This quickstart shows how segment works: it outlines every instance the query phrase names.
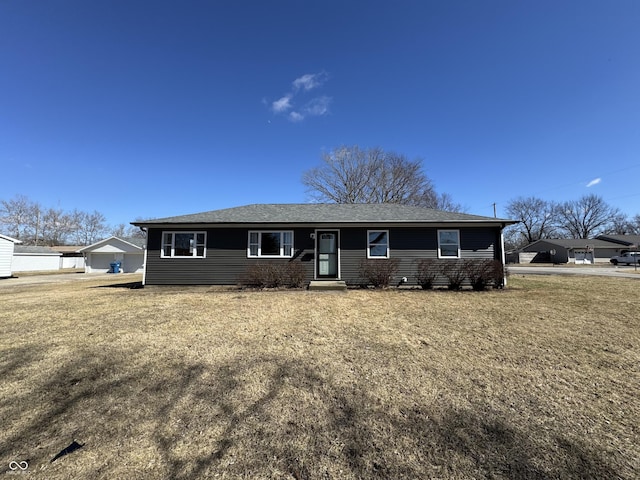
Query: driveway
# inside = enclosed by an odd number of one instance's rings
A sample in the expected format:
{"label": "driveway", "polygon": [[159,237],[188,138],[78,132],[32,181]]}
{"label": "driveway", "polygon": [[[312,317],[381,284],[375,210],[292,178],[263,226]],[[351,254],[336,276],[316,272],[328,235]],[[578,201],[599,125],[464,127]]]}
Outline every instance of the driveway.
{"label": "driveway", "polygon": [[14,277],[0,279],[0,288],[9,286],[24,285],[53,283],[58,284],[63,283],[93,280],[100,278],[121,279],[125,282],[133,282],[141,279],[141,274],[133,273],[110,274],[100,273],[63,273],[59,274],[30,274]]}
{"label": "driveway", "polygon": [[511,274],[528,274],[551,275],[582,275],[614,277],[640,279],[640,269],[636,270],[634,266],[592,265],[542,265],[520,264],[508,264],[507,267]]}

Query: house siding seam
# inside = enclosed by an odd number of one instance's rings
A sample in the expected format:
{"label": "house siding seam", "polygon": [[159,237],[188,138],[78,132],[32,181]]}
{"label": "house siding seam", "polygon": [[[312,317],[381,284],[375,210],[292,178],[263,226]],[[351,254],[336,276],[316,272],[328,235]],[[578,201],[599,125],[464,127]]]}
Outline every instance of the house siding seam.
{"label": "house siding seam", "polygon": [[[145,278],[145,285],[233,285],[241,283],[249,267],[257,263],[274,263],[301,262],[304,266],[307,282],[314,279],[315,250],[314,228],[289,226],[287,230],[294,230],[294,254],[292,258],[247,258],[248,232],[256,227],[232,227],[224,228],[203,228],[207,233],[206,258],[160,258],[162,228],[149,228]],[[397,284],[403,276],[408,278],[408,284],[415,284],[415,261],[422,258],[437,259],[437,227],[387,227],[389,238],[390,258],[400,258],[399,270],[393,281]],[[362,283],[359,271],[362,260],[366,260],[367,244],[367,230],[378,226],[364,225],[360,227],[343,227],[339,226],[323,226],[322,229],[340,230],[340,264],[341,279],[355,285]],[[500,259],[500,228],[478,228],[462,226],[453,228],[460,230],[461,255],[463,259]],[[182,229],[169,228],[174,232]],[[276,226],[268,230],[279,230]],[[442,259],[438,263],[451,261]]]}

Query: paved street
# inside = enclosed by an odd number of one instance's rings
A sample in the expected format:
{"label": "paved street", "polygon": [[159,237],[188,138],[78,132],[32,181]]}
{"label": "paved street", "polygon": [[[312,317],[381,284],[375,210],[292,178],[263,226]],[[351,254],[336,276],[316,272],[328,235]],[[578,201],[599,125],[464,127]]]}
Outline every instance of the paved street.
{"label": "paved street", "polygon": [[508,268],[511,274],[529,274],[552,275],[589,275],[640,279],[640,267],[637,271],[634,266],[622,266],[604,265],[600,266],[588,265],[554,265],[542,266],[526,264],[508,264]]}
{"label": "paved street", "polygon": [[118,278],[125,282],[131,282],[139,280],[142,274],[129,273],[125,273],[113,275],[102,273],[93,273],[89,274],[81,273],[61,273],[59,274],[32,274],[0,279],[0,288],[9,286],[22,285],[54,283],[74,282],[90,280],[98,278]]}
{"label": "paved street", "polygon": [[[553,265],[508,264],[508,270],[512,275],[525,274],[552,275],[590,275],[614,277],[640,279],[640,268],[636,269],[632,266],[614,266],[572,265],[568,266],[560,265]],[[64,273],[60,274],[25,275],[13,278],[0,279],[0,289],[4,286],[38,284],[85,281],[101,277],[106,278],[110,274],[98,273],[91,274],[79,273]],[[141,274],[117,274],[118,278],[125,282],[139,281]]]}

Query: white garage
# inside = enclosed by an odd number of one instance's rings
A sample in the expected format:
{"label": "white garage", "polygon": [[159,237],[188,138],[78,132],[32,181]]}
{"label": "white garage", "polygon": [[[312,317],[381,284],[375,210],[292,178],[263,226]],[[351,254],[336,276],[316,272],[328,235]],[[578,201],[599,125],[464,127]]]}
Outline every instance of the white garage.
{"label": "white garage", "polygon": [[85,273],[107,273],[111,271],[111,264],[117,262],[121,264],[120,272],[125,273],[142,273],[144,265],[144,250],[146,243],[146,239],[142,238],[119,238],[113,236],[77,250],[85,256]]}
{"label": "white garage", "polygon": [[15,244],[23,243],[21,241],[4,235],[0,234],[0,278],[8,277],[12,277],[12,265],[14,252],[14,248]]}
{"label": "white garage", "polygon": [[15,245],[12,268],[13,272],[53,271],[60,270],[60,260],[62,254],[53,250],[49,247],[43,246],[27,246]]}
{"label": "white garage", "polygon": [[594,258],[594,252],[590,250],[574,250],[575,264],[591,264],[595,263]]}

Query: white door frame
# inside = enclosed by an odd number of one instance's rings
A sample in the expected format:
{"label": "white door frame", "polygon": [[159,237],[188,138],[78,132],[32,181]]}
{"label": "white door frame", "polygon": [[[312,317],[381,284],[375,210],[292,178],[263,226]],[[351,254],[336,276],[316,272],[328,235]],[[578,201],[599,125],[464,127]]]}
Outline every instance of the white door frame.
{"label": "white door frame", "polygon": [[318,266],[319,256],[318,252],[319,238],[319,232],[336,232],[337,266],[337,276],[335,280],[341,280],[341,259],[340,236],[340,230],[337,228],[323,228],[321,229],[315,229],[314,234],[315,239],[314,254],[314,279],[317,280],[327,279],[328,280],[333,280],[333,278],[322,277],[318,277]]}

